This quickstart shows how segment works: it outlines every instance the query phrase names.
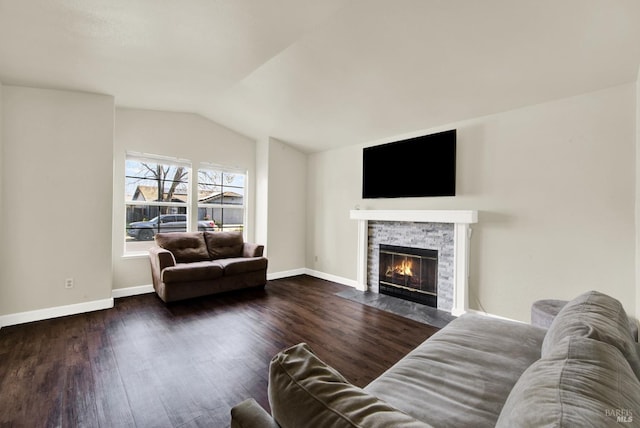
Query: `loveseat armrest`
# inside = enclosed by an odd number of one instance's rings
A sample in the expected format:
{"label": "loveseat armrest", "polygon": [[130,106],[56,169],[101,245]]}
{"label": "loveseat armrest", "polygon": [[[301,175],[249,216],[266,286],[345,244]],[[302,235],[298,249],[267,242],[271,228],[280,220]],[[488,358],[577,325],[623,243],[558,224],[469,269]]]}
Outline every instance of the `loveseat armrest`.
{"label": "loveseat armrest", "polygon": [[244,243],[243,248],[243,257],[262,257],[263,255],[264,249],[264,245],[252,243]]}
{"label": "loveseat armrest", "polygon": [[250,398],[233,407],[231,410],[231,428],[279,428],[279,426],[267,411],[262,408],[253,398]]}
{"label": "loveseat armrest", "polygon": [[171,252],[163,248],[155,246],[148,250],[152,268],[155,271],[159,273],[167,267],[175,266],[176,264],[175,258]]}
{"label": "loveseat armrest", "polygon": [[148,253],[150,262],[152,278],[154,288],[158,293],[162,288],[162,270],[168,267],[177,265],[175,259],[171,252],[158,246],[154,246],[148,250]]}

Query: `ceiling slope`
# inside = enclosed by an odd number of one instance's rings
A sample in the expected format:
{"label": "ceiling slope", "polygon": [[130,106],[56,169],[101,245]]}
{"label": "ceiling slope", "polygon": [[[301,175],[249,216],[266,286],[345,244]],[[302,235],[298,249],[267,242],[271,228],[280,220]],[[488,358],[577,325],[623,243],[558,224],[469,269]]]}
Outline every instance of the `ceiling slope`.
{"label": "ceiling slope", "polygon": [[0,0],[0,80],[6,83],[90,91],[115,95],[118,106],[195,112],[254,138],[273,136],[310,152],[382,139],[453,122],[636,81],[640,59],[640,3],[635,0],[548,0],[526,1],[500,0],[337,0],[320,2],[313,0],[222,0],[154,1]]}

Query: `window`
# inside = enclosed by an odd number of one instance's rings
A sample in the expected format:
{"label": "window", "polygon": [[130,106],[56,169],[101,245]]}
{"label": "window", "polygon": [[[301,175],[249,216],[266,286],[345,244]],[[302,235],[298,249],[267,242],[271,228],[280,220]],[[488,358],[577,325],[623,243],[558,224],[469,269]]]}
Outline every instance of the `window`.
{"label": "window", "polygon": [[213,221],[217,230],[234,231],[242,231],[244,227],[245,211],[245,190],[246,174],[238,172],[228,171],[211,167],[203,167],[198,170],[198,221]]}
{"label": "window", "polygon": [[127,155],[125,166],[125,189],[126,221],[125,253],[145,251],[153,245],[153,236],[159,232],[172,232],[188,230],[188,217],[190,201],[189,190],[190,166],[177,160],[173,161]]}
{"label": "window", "polygon": [[[126,214],[125,241],[125,254],[145,253],[154,244],[153,239],[156,233],[188,231],[243,231],[245,222],[245,207],[246,173],[208,165],[199,169],[197,175],[197,198],[192,198],[191,164],[187,161],[145,155],[127,154],[125,165],[125,210]],[[197,224],[190,224],[191,211],[197,209]]]}

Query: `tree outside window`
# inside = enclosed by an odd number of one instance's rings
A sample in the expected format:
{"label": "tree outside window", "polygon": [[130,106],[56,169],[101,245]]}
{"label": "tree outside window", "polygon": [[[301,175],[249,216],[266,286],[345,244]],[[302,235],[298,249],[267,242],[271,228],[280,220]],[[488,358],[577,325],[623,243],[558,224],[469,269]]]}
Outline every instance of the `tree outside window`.
{"label": "tree outside window", "polygon": [[125,252],[132,252],[145,251],[153,245],[153,237],[160,232],[175,232],[188,230],[189,207],[189,187],[190,167],[182,164],[128,156],[125,163],[125,185],[126,225]]}
{"label": "tree outside window", "polygon": [[[134,155],[127,155],[125,163],[125,253],[142,253],[154,245],[153,239],[156,233],[195,231],[243,231],[245,222],[245,204],[246,174],[239,172],[232,172],[221,168],[204,167],[197,170],[197,198],[191,196],[191,167],[189,162]],[[197,224],[190,224],[190,209],[197,209]]]}
{"label": "tree outside window", "polygon": [[206,168],[199,168],[198,173],[198,220],[210,220],[214,222],[219,230],[232,231],[243,231],[245,218],[245,199],[246,175],[242,173],[225,171],[220,169]]}

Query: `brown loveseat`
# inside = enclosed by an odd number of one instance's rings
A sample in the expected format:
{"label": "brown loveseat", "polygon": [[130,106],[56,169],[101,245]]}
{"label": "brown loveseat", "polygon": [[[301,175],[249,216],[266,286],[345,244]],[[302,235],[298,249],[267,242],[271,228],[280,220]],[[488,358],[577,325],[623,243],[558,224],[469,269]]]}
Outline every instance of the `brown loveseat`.
{"label": "brown loveseat", "polygon": [[244,243],[241,232],[174,232],[172,233],[156,233],[155,240],[157,245],[149,250],[153,285],[156,292],[163,301],[169,302],[239,289],[265,286],[268,260],[263,255],[264,245]]}

